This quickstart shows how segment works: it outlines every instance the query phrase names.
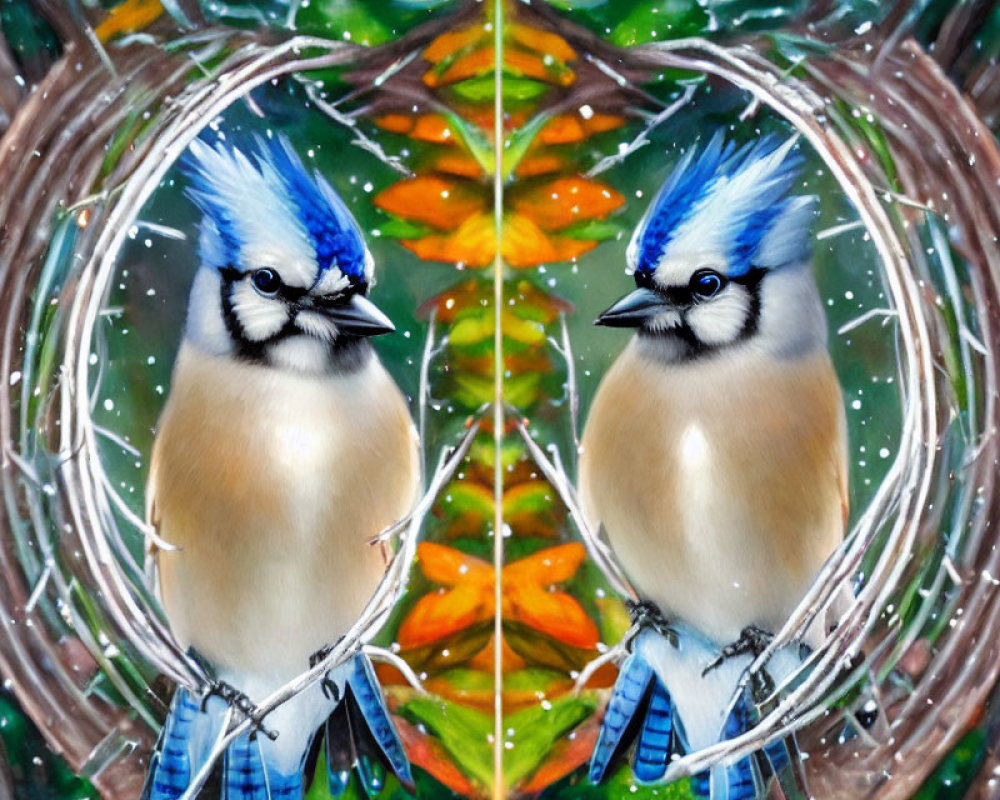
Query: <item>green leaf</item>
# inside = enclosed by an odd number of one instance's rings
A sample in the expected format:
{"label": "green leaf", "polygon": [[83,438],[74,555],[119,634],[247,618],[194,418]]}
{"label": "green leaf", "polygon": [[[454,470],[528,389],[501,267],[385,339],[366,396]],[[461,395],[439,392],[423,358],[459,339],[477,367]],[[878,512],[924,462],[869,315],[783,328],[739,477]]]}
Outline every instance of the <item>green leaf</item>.
{"label": "green leaf", "polygon": [[[441,673],[438,677],[446,680],[448,684],[458,691],[469,691],[473,692],[492,691],[494,684],[493,673],[475,669],[459,667]],[[492,621],[488,624],[492,627]]]}
{"label": "green leaf", "polygon": [[532,373],[524,373],[506,378],[503,383],[505,400],[513,406],[526,409],[535,403],[538,395],[541,376],[537,371]]}
{"label": "green leaf", "polygon": [[508,731],[504,754],[504,781],[508,788],[535,771],[550,751],[554,743],[595,711],[597,703],[595,697],[588,695],[568,695],[541,705],[533,706],[504,717],[504,729]]}
{"label": "green leaf", "polygon": [[529,667],[510,672],[506,672],[503,677],[503,687],[505,692],[510,691],[515,692],[524,691],[547,692],[548,687],[559,684],[565,684],[568,679],[567,674],[561,670],[539,667]]}
{"label": "green leaf", "polygon": [[430,673],[437,673],[467,661],[484,648],[494,633],[494,623],[492,619],[470,626],[455,634],[435,641],[423,646],[406,651],[406,660],[413,668]]}
{"label": "green leaf", "polygon": [[493,491],[479,484],[464,480],[462,481],[454,481],[449,484],[439,504],[441,508],[452,514],[471,514],[482,516],[492,517],[494,509]]}
{"label": "green leaf", "polygon": [[445,112],[451,130],[461,141],[486,175],[492,175],[494,171],[494,152],[491,140],[476,126],[452,111]]}
{"label": "green leaf", "polygon": [[378,227],[382,236],[398,239],[417,239],[428,235],[432,233],[432,229],[428,226],[394,217]]}
{"label": "green leaf", "polygon": [[947,800],[964,796],[972,781],[979,769],[986,754],[986,733],[981,729],[975,729],[965,735],[951,752],[940,763],[924,784],[913,797],[913,800]]}
{"label": "green leaf", "polygon": [[600,241],[612,238],[625,229],[623,225],[613,221],[601,220],[591,220],[573,225],[560,231],[560,235],[575,239]]}
{"label": "green leaf", "polygon": [[[521,78],[504,76],[501,84],[504,103],[534,100],[548,92],[550,88],[548,84],[529,78]],[[449,88],[460,98],[471,103],[483,103],[492,101],[495,95],[495,76],[491,74],[469,79],[454,84]]]}
{"label": "green leaf", "polygon": [[530,663],[551,667],[565,672],[582,669],[594,656],[593,651],[575,647],[559,641],[522,623],[507,620],[503,622],[504,638],[511,648]]}
{"label": "green leaf", "polygon": [[507,182],[534,142],[538,134],[551,117],[546,113],[538,113],[522,126],[518,126],[506,139],[504,143],[504,151],[502,155],[502,179]]}
{"label": "green leaf", "polygon": [[710,20],[708,12],[695,2],[688,0],[647,0],[635,4],[627,16],[615,26],[609,38],[613,44],[624,47],[650,42],[676,39],[698,34],[706,29]]}
{"label": "green leaf", "polygon": [[331,38],[342,39],[369,46],[385,43],[393,38],[393,32],[372,14],[366,3],[356,0],[312,0],[312,2],[299,4],[294,26],[300,31],[319,34]]}
{"label": "green leaf", "polygon": [[491,741],[494,726],[492,716],[471,708],[464,707],[431,697],[418,697],[408,701],[400,707],[399,713],[409,720],[423,725],[436,736],[461,770],[484,786],[491,786],[493,782],[493,749]]}
{"label": "green leaf", "polygon": [[527,485],[523,484],[513,487],[505,492],[503,503],[505,516],[513,516],[521,514],[544,514],[552,511],[554,491],[546,481],[536,481]]}

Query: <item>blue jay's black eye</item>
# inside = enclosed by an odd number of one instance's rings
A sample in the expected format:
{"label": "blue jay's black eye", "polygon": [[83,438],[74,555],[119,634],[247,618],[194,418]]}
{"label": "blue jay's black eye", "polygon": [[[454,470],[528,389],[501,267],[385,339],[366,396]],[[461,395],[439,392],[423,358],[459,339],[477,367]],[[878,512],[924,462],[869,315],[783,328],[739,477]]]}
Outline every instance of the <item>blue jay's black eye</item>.
{"label": "blue jay's black eye", "polygon": [[251,278],[254,288],[262,295],[270,297],[276,295],[281,286],[281,281],[276,271],[270,268],[262,268],[253,272]]}
{"label": "blue jay's black eye", "polygon": [[710,298],[716,295],[726,285],[726,279],[718,273],[709,269],[702,269],[695,272],[690,281],[689,286],[690,290],[696,297],[705,298]]}

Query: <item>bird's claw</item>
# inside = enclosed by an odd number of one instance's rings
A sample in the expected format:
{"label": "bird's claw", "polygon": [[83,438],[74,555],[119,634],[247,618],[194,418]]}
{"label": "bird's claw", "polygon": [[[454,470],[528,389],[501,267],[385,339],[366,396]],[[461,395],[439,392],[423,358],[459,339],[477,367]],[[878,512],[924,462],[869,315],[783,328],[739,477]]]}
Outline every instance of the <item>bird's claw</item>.
{"label": "bird's claw", "polygon": [[344,638],[344,636],[340,636],[334,644],[323,646],[309,657],[309,666],[311,670],[327,658],[334,649]]}
{"label": "bird's claw", "polygon": [[764,651],[773,639],[773,634],[752,625],[743,629],[738,640],[722,648],[718,657],[705,668],[702,673],[703,677],[729,659],[740,655],[751,654],[756,658]]}
{"label": "bird's claw", "polygon": [[214,681],[205,693],[201,701],[201,711],[205,711],[210,698],[214,696],[223,700],[229,707],[234,708],[250,721],[250,736],[251,740],[255,739],[258,732],[262,732],[272,741],[277,739],[278,733],[265,727],[263,721],[265,715],[251,699],[244,693],[225,681]]}
{"label": "bird's claw", "polygon": [[309,657],[309,666],[311,670],[327,658],[327,656],[334,650],[332,644],[321,648]]}
{"label": "bird's claw", "polygon": [[327,676],[326,676],[321,680],[320,685],[324,695],[335,703],[339,703],[341,699],[340,689],[336,682],[331,679]]}
{"label": "bird's claw", "polygon": [[[340,690],[336,682],[330,679],[328,672],[320,682],[321,689],[326,697],[336,703],[340,701],[341,697]],[[324,661],[344,637],[340,637],[335,644],[324,646],[310,656],[309,661],[310,668],[313,668]]]}
{"label": "bird's claw", "polygon": [[625,604],[633,626],[640,628],[651,628],[672,641],[676,640],[676,633],[667,621],[662,612],[656,604],[650,601],[626,601]]}

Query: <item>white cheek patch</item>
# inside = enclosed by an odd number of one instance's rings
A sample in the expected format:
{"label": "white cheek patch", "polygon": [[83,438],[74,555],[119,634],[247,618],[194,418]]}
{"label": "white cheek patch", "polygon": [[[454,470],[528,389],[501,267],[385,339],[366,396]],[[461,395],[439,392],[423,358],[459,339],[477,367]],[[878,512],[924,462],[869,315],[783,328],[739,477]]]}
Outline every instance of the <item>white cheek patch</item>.
{"label": "white cheek patch", "polygon": [[284,304],[280,299],[263,297],[251,286],[248,280],[242,279],[231,288],[231,302],[234,314],[248,340],[255,342],[263,341],[280,332],[290,317]]}
{"label": "white cheek patch", "polygon": [[685,320],[697,339],[704,344],[710,346],[720,346],[735,341],[744,329],[747,323],[751,307],[751,298],[746,288],[737,284],[730,283],[716,297],[693,306],[686,314]]}
{"label": "white cheek patch", "polygon": [[295,322],[296,326],[304,333],[317,339],[325,341],[333,341],[337,336],[339,331],[335,323],[327,317],[319,313],[310,311],[301,311],[296,315]]}

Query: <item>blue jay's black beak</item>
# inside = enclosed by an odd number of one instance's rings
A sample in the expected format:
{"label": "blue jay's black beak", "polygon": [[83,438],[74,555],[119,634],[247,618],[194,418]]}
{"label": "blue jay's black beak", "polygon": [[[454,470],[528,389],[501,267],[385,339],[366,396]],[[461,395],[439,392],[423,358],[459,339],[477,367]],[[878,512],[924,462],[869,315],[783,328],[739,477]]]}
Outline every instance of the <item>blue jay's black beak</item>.
{"label": "blue jay's black beak", "polygon": [[640,327],[649,319],[659,313],[669,305],[669,301],[661,295],[647,288],[638,288],[622,298],[601,314],[595,319],[595,324],[611,327]]}
{"label": "blue jay's black beak", "polygon": [[339,332],[361,337],[377,336],[395,331],[395,327],[389,318],[373,303],[361,294],[353,294],[346,303],[325,307],[324,312],[337,326]]}

